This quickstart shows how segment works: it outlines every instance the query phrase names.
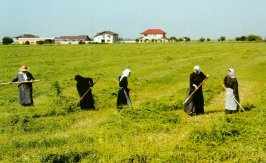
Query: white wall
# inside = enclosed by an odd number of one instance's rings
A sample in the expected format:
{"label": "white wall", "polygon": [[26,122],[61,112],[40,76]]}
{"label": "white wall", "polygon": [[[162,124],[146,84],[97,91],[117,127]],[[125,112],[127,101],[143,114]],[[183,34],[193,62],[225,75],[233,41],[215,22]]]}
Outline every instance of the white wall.
{"label": "white wall", "polygon": [[146,35],[142,34],[141,35],[142,38],[140,39],[143,43],[145,40],[149,40],[150,41],[154,39],[154,40],[158,40],[165,41],[161,38],[165,38],[164,34],[149,34],[145,36]]}
{"label": "white wall", "polygon": [[112,43],[116,42],[117,37],[116,39],[113,35],[105,33],[105,34],[100,35],[96,37],[94,37],[94,42],[103,43],[101,42],[108,43]]}

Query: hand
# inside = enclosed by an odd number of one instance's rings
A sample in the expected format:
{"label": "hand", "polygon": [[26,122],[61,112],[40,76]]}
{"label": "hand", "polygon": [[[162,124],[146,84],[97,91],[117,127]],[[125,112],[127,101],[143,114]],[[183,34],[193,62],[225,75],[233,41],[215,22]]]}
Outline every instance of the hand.
{"label": "hand", "polygon": [[12,84],[12,82],[8,82],[8,84]]}
{"label": "hand", "polygon": [[197,90],[198,89],[197,85],[193,84],[192,86]]}
{"label": "hand", "polygon": [[226,88],[226,87],[223,83],[222,87],[223,86],[225,90]]}
{"label": "hand", "polygon": [[209,77],[208,73],[206,76],[207,80]]}

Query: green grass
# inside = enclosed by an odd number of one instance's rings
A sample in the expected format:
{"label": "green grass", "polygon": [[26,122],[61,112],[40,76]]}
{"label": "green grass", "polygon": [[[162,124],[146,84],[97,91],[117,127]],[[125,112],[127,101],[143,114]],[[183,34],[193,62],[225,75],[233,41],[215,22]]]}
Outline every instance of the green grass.
{"label": "green grass", "polygon": [[[0,46],[0,65],[1,82],[7,82],[18,72],[18,68],[22,65],[28,65],[35,78],[45,80],[34,84],[34,107],[22,107],[17,102],[17,89],[15,85],[0,85],[0,162],[142,162],[265,162],[265,144],[266,76],[266,43],[222,43],[216,42],[214,43],[175,43],[92,45],[71,45],[27,46],[19,45],[7,46]],[[185,99],[190,74],[194,65],[200,65],[204,73],[211,75],[203,87],[206,114],[194,117],[189,117],[184,113],[182,104]],[[241,103],[248,111],[232,115],[224,115],[225,92],[222,87],[223,79],[229,67],[235,68],[238,81]],[[75,87],[74,76],[78,74],[99,80],[93,90],[97,111],[81,111],[73,106],[80,100]],[[117,78],[125,67],[130,67],[132,71],[129,81],[129,86],[132,90],[131,95],[133,106],[126,108],[119,112],[116,109]]]}

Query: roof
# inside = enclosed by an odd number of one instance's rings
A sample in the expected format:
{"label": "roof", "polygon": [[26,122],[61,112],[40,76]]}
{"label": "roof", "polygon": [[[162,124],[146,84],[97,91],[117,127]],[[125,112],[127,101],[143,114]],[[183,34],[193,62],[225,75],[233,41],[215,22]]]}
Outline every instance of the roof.
{"label": "roof", "polygon": [[160,29],[147,29],[147,30],[141,33],[142,34],[165,34],[167,33]]}
{"label": "roof", "polygon": [[118,34],[111,31],[105,31],[97,33],[94,37],[96,37],[100,35],[107,34],[114,35],[118,35]]}
{"label": "roof", "polygon": [[35,35],[29,34],[23,34],[14,38],[38,38],[40,37]]}
{"label": "roof", "polygon": [[60,40],[58,39],[67,40],[89,40],[89,37],[86,35],[81,35],[77,36],[65,36],[55,37],[55,39]]}

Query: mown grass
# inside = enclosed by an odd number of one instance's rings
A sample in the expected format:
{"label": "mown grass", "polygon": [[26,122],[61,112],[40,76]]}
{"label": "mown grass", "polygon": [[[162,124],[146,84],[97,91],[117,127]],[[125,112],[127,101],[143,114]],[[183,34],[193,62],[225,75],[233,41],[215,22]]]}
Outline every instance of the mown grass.
{"label": "mown grass", "polygon": [[[35,78],[45,80],[34,84],[34,97],[35,105],[31,107],[21,107],[17,102],[17,89],[15,85],[0,86],[0,162],[7,162],[265,162],[265,125],[266,93],[266,48],[265,43],[215,43],[124,44],[104,45],[62,45],[40,46],[0,46],[0,65],[1,82],[6,82],[17,73],[18,69],[21,65],[28,65]],[[188,116],[182,111],[188,85],[189,75],[196,64],[201,66],[204,73],[210,75],[210,79],[203,86],[206,114],[194,117]],[[223,114],[225,100],[222,85],[223,78],[230,67],[235,68],[239,86],[240,98],[243,105],[248,111],[232,115]],[[75,86],[75,74],[91,77],[95,80],[99,79],[93,90],[97,111],[80,111],[75,105],[79,99]],[[125,108],[119,113],[116,109],[117,79],[125,67],[130,67],[132,71],[129,81],[129,86],[132,90],[131,95],[133,106]]]}

